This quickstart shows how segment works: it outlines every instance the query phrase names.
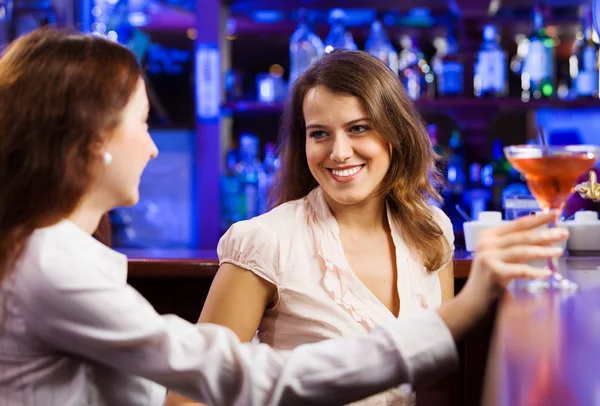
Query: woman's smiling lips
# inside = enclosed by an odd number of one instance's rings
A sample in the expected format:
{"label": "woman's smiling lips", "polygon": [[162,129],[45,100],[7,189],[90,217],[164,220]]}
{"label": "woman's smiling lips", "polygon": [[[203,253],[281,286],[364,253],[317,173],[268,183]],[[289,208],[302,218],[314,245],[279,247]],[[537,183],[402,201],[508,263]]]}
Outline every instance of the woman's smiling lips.
{"label": "woman's smiling lips", "polygon": [[355,179],[360,173],[364,167],[364,163],[359,165],[356,165],[340,167],[332,168],[326,168],[331,175],[333,179],[339,182],[349,182]]}

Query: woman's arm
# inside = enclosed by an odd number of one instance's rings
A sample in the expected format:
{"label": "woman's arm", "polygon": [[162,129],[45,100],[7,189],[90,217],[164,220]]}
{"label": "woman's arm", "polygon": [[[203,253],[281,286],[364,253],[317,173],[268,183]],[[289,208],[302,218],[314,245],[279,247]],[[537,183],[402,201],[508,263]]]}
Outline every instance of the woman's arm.
{"label": "woman's arm", "polygon": [[[276,299],[277,291],[275,286],[252,272],[231,264],[225,263],[219,269],[211,287],[200,316],[199,322],[218,324],[230,328],[239,338],[243,342],[250,342],[254,336],[267,306]],[[170,390],[164,406],[182,406],[192,404],[193,400]],[[199,402],[194,405],[201,405]]]}
{"label": "woman's arm", "polygon": [[55,258],[51,267],[25,259],[13,283],[28,329],[48,346],[62,352],[97,362],[129,374],[141,376],[211,405],[340,405],[352,402],[420,377],[446,373],[456,365],[457,359],[451,334],[438,315],[431,312],[376,328],[368,335],[332,340],[301,346],[290,352],[277,351],[264,344],[243,344],[229,329],[209,323],[194,325],[172,315],[160,316],[142,296],[127,284],[104,269],[100,272],[89,263],[65,256],[60,262]]}
{"label": "woman's arm", "polygon": [[439,272],[438,277],[440,282],[442,297],[442,303],[446,302],[454,297],[454,283],[453,262],[451,259],[450,262]]}

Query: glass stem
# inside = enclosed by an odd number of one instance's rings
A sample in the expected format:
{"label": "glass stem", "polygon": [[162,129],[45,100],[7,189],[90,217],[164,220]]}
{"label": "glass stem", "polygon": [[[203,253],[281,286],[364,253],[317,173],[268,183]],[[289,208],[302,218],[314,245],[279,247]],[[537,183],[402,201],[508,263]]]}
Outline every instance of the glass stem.
{"label": "glass stem", "polygon": [[[552,277],[554,278],[559,277],[558,271],[559,269],[559,258],[555,257],[547,259],[547,265],[549,269],[552,273]],[[558,210],[556,216],[553,220],[548,223],[548,227],[549,229],[556,228],[557,226],[557,221],[560,215],[561,211],[562,210]],[[545,210],[546,213],[550,210]],[[555,245],[557,244],[552,244]]]}

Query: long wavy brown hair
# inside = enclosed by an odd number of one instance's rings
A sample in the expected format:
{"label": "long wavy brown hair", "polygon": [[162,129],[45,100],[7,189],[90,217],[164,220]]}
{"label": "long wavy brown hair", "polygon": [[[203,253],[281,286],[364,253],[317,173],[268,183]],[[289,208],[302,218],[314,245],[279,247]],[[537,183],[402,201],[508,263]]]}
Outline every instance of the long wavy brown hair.
{"label": "long wavy brown hair", "polygon": [[110,40],[71,32],[46,29],[38,29],[14,41],[0,59],[0,282],[6,276],[22,252],[27,239],[35,229],[56,223],[73,212],[91,182],[94,169],[100,162],[100,148],[109,134],[119,125],[122,111],[136,88],[141,72],[134,55],[126,48]]}
{"label": "long wavy brown hair", "polygon": [[426,268],[430,271],[437,270],[450,259],[450,250],[439,224],[433,219],[429,205],[433,201],[442,202],[438,189],[442,179],[435,165],[436,156],[423,121],[396,74],[377,58],[363,51],[333,51],[314,64],[297,79],[290,91],[284,111],[279,136],[279,149],[281,169],[275,181],[271,198],[274,206],[304,197],[318,185],[309,169],[306,156],[306,128],[302,109],[305,97],[311,89],[321,86],[334,93],[355,96],[362,101],[376,129],[392,148],[390,167],[377,192],[388,204],[393,216],[398,219],[403,228],[403,234],[408,245],[419,253]]}

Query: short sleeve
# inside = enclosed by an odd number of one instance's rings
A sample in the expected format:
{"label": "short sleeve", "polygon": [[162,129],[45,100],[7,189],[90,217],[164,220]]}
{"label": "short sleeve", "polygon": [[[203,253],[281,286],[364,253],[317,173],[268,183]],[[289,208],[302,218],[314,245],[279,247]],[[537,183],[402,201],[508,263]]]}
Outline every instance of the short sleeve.
{"label": "short sleeve", "polygon": [[219,264],[229,263],[250,271],[265,280],[276,286],[279,291],[277,238],[274,232],[256,219],[246,220],[232,225],[228,231],[224,234],[220,240],[217,248],[217,252],[219,259]]}
{"label": "short sleeve", "polygon": [[449,251],[447,255],[447,259],[444,263],[438,270],[439,271],[443,269],[447,266],[449,262],[453,260],[455,245],[454,247],[455,238],[453,230],[453,226],[449,217],[439,208],[435,206],[430,206],[432,211],[432,216],[434,220],[439,225],[448,244]]}
{"label": "short sleeve", "polygon": [[446,239],[452,252],[454,252],[454,246],[455,238],[453,230],[453,226],[449,217],[439,208],[435,206],[430,206],[432,211],[433,218],[441,228]]}

